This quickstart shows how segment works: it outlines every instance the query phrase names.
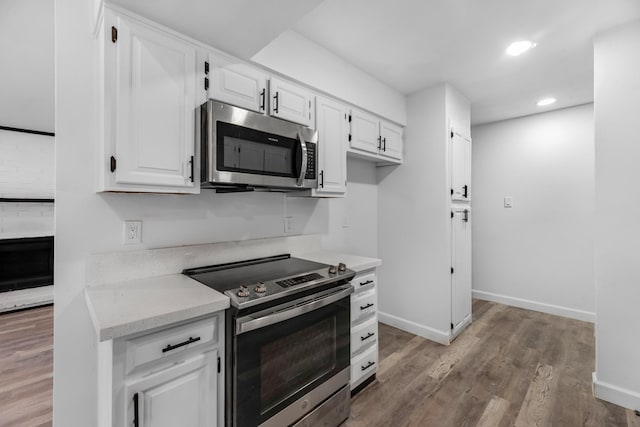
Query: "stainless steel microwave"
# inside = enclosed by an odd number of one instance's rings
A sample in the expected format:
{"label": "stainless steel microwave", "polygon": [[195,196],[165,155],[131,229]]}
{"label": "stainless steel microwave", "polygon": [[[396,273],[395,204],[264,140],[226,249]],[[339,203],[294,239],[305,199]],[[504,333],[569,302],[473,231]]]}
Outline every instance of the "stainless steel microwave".
{"label": "stainless steel microwave", "polygon": [[268,189],[289,191],[316,188],[317,184],[317,170],[316,166],[318,133],[313,129],[213,100],[209,100],[201,106],[201,188],[213,188],[219,191],[250,191],[254,189]]}

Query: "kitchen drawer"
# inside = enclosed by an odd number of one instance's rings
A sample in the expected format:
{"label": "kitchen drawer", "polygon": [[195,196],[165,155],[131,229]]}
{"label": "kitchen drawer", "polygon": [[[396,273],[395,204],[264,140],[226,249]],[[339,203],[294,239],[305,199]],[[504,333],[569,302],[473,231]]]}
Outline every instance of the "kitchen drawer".
{"label": "kitchen drawer", "polygon": [[351,354],[357,353],[363,349],[377,342],[378,330],[377,318],[374,316],[367,321],[352,328],[351,337]]}
{"label": "kitchen drawer", "polygon": [[354,357],[351,362],[351,387],[352,389],[360,383],[364,379],[370,376],[377,370],[378,356],[378,347],[376,345],[359,355]]}
{"label": "kitchen drawer", "polygon": [[205,344],[215,344],[218,339],[218,316],[167,329],[126,341],[126,360],[127,372],[131,372],[134,368],[150,362],[168,357],[191,348]]}
{"label": "kitchen drawer", "polygon": [[376,285],[376,276],[375,272],[371,272],[360,275],[357,275],[351,282],[352,286],[353,286],[356,293],[364,292],[371,289],[375,289]]}
{"label": "kitchen drawer", "polygon": [[351,300],[351,323],[360,321],[369,316],[376,313],[377,308],[376,297],[376,293],[373,289],[369,291],[352,295]]}

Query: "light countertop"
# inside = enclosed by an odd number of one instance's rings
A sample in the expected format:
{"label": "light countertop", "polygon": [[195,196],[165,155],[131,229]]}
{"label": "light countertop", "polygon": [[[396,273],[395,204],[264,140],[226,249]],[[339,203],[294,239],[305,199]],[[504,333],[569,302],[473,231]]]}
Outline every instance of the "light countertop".
{"label": "light countertop", "polygon": [[86,288],[86,299],[99,340],[105,341],[200,316],[223,310],[229,307],[229,297],[181,274],[172,274]]}
{"label": "light countertop", "polygon": [[345,263],[348,268],[357,272],[359,272],[380,266],[383,263],[381,259],[342,253],[327,251],[321,251],[323,252],[300,253],[294,256],[312,261],[328,264],[335,265],[341,262]]}

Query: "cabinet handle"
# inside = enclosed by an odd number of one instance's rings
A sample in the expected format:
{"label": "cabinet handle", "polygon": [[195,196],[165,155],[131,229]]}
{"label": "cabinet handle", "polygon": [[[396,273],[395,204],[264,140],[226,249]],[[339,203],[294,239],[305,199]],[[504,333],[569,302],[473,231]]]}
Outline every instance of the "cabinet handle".
{"label": "cabinet handle", "polygon": [[463,212],[463,216],[462,220],[465,222],[468,222],[469,220],[469,210],[465,209]]}
{"label": "cabinet handle", "polygon": [[133,396],[134,413],[133,424],[134,427],[139,427],[139,394],[135,393]]}
{"label": "cabinet handle", "polygon": [[364,310],[373,306],[375,305],[372,303],[370,303],[364,306],[360,306],[360,309],[363,310]]}
{"label": "cabinet handle", "polygon": [[373,332],[369,332],[365,337],[361,336],[361,341],[364,341],[375,335]]}
{"label": "cabinet handle", "polygon": [[263,88],[260,95],[261,97],[261,101],[260,110],[265,110],[265,104],[266,92],[266,88]]}
{"label": "cabinet handle", "polygon": [[275,103],[274,109],[274,113],[278,113],[279,95],[279,94],[277,91],[274,97]]}
{"label": "cabinet handle", "polygon": [[380,150],[382,145],[382,138],[380,135],[378,138],[378,144],[377,149]]}
{"label": "cabinet handle", "polygon": [[375,365],[375,362],[374,361],[370,361],[366,366],[361,366],[361,370],[364,371],[374,365]]}
{"label": "cabinet handle", "polygon": [[190,181],[193,182],[194,182],[194,156],[191,156],[190,161]]}
{"label": "cabinet handle", "polygon": [[360,282],[359,286],[365,286],[369,284],[374,283],[374,281],[372,280],[368,280],[364,282]]}
{"label": "cabinet handle", "polygon": [[324,171],[323,169],[320,173],[320,187],[323,188],[324,186]]}
{"label": "cabinet handle", "polygon": [[465,184],[462,188],[463,188],[463,196],[464,198],[468,198],[468,185]]}
{"label": "cabinet handle", "polygon": [[202,339],[199,337],[189,337],[189,339],[185,341],[178,344],[172,345],[168,345],[164,348],[162,350],[163,353],[179,348],[198,341]]}
{"label": "cabinet handle", "polygon": [[381,150],[386,151],[386,138],[387,137],[383,138],[383,149]]}

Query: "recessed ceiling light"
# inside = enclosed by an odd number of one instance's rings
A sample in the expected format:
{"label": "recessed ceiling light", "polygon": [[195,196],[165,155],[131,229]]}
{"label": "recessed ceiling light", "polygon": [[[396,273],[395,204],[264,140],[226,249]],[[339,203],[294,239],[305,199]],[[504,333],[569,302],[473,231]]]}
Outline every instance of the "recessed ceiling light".
{"label": "recessed ceiling light", "polygon": [[511,56],[518,56],[527,51],[535,47],[536,43],[526,40],[522,41],[518,41],[513,43],[506,49],[506,53]]}
{"label": "recessed ceiling light", "polygon": [[547,106],[552,104],[556,102],[556,99],[551,97],[550,98],[546,98],[542,99],[537,102],[537,106]]}

